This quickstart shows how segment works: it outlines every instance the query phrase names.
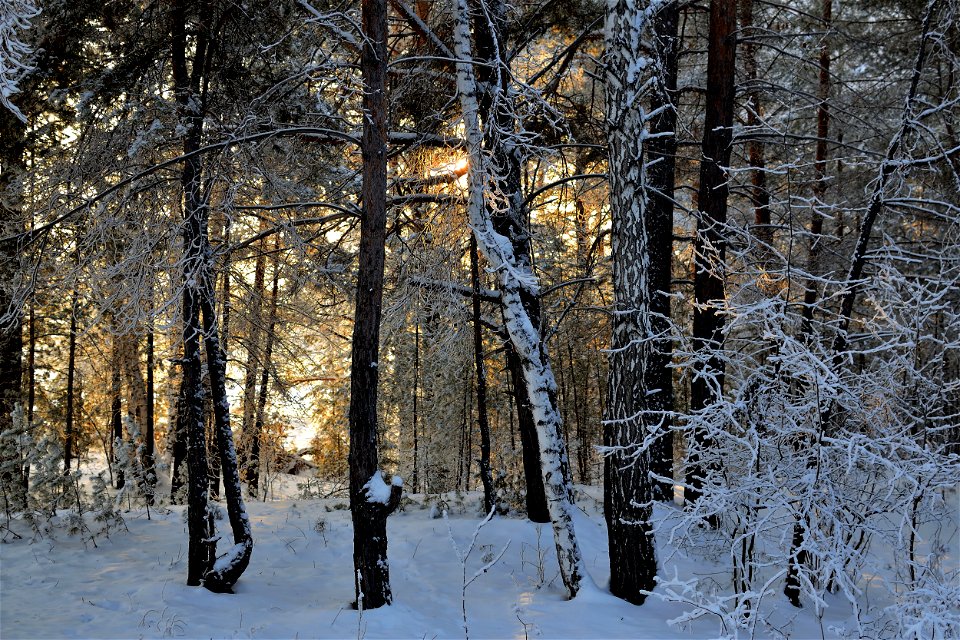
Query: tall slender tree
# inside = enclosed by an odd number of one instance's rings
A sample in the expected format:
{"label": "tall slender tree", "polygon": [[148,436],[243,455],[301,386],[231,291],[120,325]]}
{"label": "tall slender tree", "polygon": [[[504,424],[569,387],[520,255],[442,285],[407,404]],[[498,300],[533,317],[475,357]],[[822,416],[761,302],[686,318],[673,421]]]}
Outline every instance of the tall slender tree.
{"label": "tall slender tree", "polygon": [[353,552],[356,605],[363,609],[375,609],[392,602],[387,553],[386,518],[399,506],[402,484],[397,477],[386,492],[379,467],[377,440],[377,398],[379,375],[379,343],[384,277],[386,225],[387,153],[387,98],[386,94],[387,46],[387,8],[385,0],[361,0],[361,14],[363,37],[361,68],[363,78],[362,185],[362,208],[358,274],[351,363],[349,486],[354,548]]}
{"label": "tall slender tree", "polygon": [[[734,103],[736,44],[736,0],[710,0],[706,103],[701,150],[696,236],[694,244],[695,260],[694,283],[693,346],[700,356],[691,382],[690,397],[690,412],[697,412],[707,407],[722,394],[725,365],[719,352],[723,344],[725,285],[726,238],[724,228],[727,222],[727,203],[729,192],[727,169],[730,165]],[[692,503],[702,494],[704,479],[707,472],[699,462],[699,451],[712,445],[703,432],[697,429],[692,435],[695,441],[688,465],[685,499]]]}

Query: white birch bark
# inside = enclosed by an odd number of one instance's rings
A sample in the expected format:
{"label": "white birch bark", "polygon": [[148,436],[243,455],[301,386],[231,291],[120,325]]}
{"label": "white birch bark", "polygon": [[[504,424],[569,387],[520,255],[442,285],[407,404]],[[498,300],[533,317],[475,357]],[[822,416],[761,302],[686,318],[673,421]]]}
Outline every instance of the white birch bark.
{"label": "white birch bark", "polygon": [[[647,171],[650,158],[651,122],[668,103],[662,81],[658,77],[658,61],[649,54],[659,45],[652,38],[652,17],[668,3],[653,0],[644,7],[626,0],[608,0],[605,27],[606,105],[615,311],[613,319],[607,401],[604,413],[604,508],[608,529],[611,570],[611,593],[639,605],[654,585],[656,559],[650,519],[653,489],[650,477],[651,448],[661,436],[669,404],[659,391],[669,373],[669,337],[665,346],[663,334],[669,331],[668,319],[654,314],[655,298],[667,295],[654,286],[654,268],[669,271],[669,264],[653,264],[654,242],[668,240],[672,231],[672,213],[654,208]],[[663,106],[649,111],[645,108],[654,92],[660,92]]]}
{"label": "white birch bark", "polygon": [[562,434],[562,422],[555,401],[557,387],[544,346],[539,335],[521,301],[520,290],[536,291],[538,286],[536,278],[527,266],[518,263],[509,239],[496,232],[484,198],[486,179],[481,130],[478,115],[477,84],[472,65],[469,19],[466,0],[453,0],[454,27],[453,32],[456,58],[457,84],[462,110],[469,157],[468,182],[468,217],[479,249],[498,274],[506,328],[511,341],[522,361],[524,380],[527,388],[539,439],[542,471],[562,579],[571,599],[576,595],[586,574],[572,519],[571,491],[563,472],[566,461],[566,449]]}

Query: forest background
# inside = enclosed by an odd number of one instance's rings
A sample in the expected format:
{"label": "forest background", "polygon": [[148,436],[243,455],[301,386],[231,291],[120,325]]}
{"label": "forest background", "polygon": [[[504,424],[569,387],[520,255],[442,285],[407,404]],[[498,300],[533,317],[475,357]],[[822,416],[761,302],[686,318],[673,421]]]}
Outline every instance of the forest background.
{"label": "forest background", "polygon": [[[797,607],[841,592],[859,612],[862,581],[881,565],[890,582],[890,609],[855,615],[861,630],[956,634],[957,564],[926,531],[955,507],[960,464],[960,271],[959,6],[954,0],[835,2],[538,2],[486,0],[439,2],[40,2],[3,0],[0,135],[2,171],[0,413],[5,540],[26,522],[37,536],[65,509],[102,509],[118,494],[145,506],[188,504],[189,583],[229,592],[248,564],[254,543],[243,497],[267,500],[280,473],[303,470],[350,499],[354,530],[355,594],[369,609],[391,602],[385,526],[402,495],[483,490],[482,510],[551,523],[564,587],[575,598],[585,573],[572,518],[575,485],[603,486],[613,594],[640,605],[657,583],[654,536],[677,535],[693,548],[703,531],[725,532],[731,583],[712,601],[692,582],[674,581],[698,608],[720,607],[734,628],[748,624],[766,594],[780,592]],[[210,504],[223,496],[234,546],[218,553]],[[80,482],[79,462],[94,451],[113,462],[91,489]],[[675,498],[686,504],[682,526],[660,527],[652,506]]]}

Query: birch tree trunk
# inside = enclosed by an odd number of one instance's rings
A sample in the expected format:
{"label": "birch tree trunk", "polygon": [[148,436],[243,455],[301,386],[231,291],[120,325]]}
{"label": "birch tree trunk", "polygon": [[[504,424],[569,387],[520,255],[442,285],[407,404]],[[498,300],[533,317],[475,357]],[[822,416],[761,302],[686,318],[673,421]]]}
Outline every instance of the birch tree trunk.
{"label": "birch tree trunk", "polygon": [[[506,46],[504,41],[506,8],[502,0],[473,0],[474,12],[473,26],[477,47],[475,59],[482,63],[477,71],[478,92],[477,99],[478,119],[481,125],[488,124],[483,132],[483,145],[493,156],[492,166],[497,168],[491,178],[495,181],[497,191],[503,196],[506,207],[488,207],[494,230],[510,240],[516,262],[529,270],[531,263],[530,233],[527,228],[524,198],[521,189],[521,164],[516,146],[509,136],[515,129],[515,116],[513,112],[513,99],[509,94],[510,71],[505,54]],[[521,357],[509,341],[505,349],[517,414],[526,489],[527,517],[534,522],[550,522],[550,516],[541,472],[540,447],[531,402],[524,379]],[[540,299],[535,293],[524,289],[520,291],[521,301],[533,327],[539,332],[541,322]],[[564,461],[564,473],[569,480],[569,472]]]}
{"label": "birch tree trunk", "polygon": [[[646,599],[642,591],[654,588],[656,558],[650,518],[655,489],[650,474],[656,464],[660,476],[672,477],[672,440],[667,455],[664,434],[669,432],[672,405],[672,374],[670,369],[669,296],[672,236],[673,144],[663,144],[673,136],[674,117],[662,117],[673,111],[667,91],[670,83],[669,60],[674,59],[672,78],[675,87],[675,58],[668,53],[676,46],[677,7],[672,1],[646,9],[626,0],[610,0],[606,8],[606,111],[612,229],[614,311],[607,399],[604,420],[604,510],[608,531],[612,594],[639,605]],[[655,167],[658,186],[647,183]],[[660,57],[652,59],[646,51],[659,51]],[[649,97],[652,108],[648,112],[644,103]],[[668,190],[658,194],[656,188]]]}
{"label": "birch tree trunk", "polygon": [[521,295],[536,296],[538,283],[529,266],[518,263],[510,240],[496,231],[485,203],[486,164],[482,149],[482,133],[478,117],[477,84],[472,65],[469,16],[466,0],[454,0],[454,37],[456,58],[457,86],[462,109],[470,164],[468,172],[468,215],[478,247],[499,277],[506,330],[521,362],[525,387],[527,391],[538,435],[542,474],[562,579],[570,597],[575,597],[586,573],[573,525],[571,493],[565,469],[567,464],[565,444],[562,435],[562,424],[556,401],[557,387],[545,348],[527,310],[524,306]]}

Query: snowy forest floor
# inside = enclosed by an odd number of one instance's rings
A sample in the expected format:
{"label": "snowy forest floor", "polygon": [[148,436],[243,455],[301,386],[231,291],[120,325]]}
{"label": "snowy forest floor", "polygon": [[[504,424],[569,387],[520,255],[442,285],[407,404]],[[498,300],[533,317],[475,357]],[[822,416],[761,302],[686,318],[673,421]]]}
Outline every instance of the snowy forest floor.
{"label": "snowy forest floor", "polygon": [[[295,480],[285,480],[287,499],[248,503],[256,543],[251,562],[232,594],[217,594],[185,585],[187,538],[183,507],[146,511],[140,508],[122,513],[128,531],[116,530],[93,546],[60,530],[33,543],[27,525],[16,521],[10,526],[24,538],[0,545],[0,636],[4,638],[464,638],[461,604],[463,572],[450,538],[465,551],[480,520],[478,493],[446,494],[449,519],[436,517],[438,496],[411,495],[403,510],[390,517],[388,527],[393,606],[360,613],[350,607],[353,599],[351,522],[345,499],[296,499]],[[509,544],[501,559],[467,588],[466,595],[467,632],[470,638],[696,638],[737,634],[710,614],[679,626],[667,623],[690,610],[690,605],[651,597],[639,608],[603,592],[609,579],[606,533],[599,487],[578,487],[577,533],[595,588],[588,585],[574,601],[567,601],[558,573],[550,525],[537,525],[518,517],[496,517],[479,532],[475,548],[467,560],[467,578]],[[821,638],[843,636],[849,628],[850,606],[839,598],[818,616],[812,607],[794,609],[778,591],[763,602],[766,622],[755,630],[757,637]],[[660,576],[713,579],[720,593],[730,587],[729,567],[722,557],[709,558],[674,548],[658,538]],[[672,505],[657,506],[657,518],[668,519],[678,512]],[[868,588],[862,598],[884,598]],[[956,535],[952,535],[952,558],[956,561]],[[217,527],[229,531],[225,519]]]}

